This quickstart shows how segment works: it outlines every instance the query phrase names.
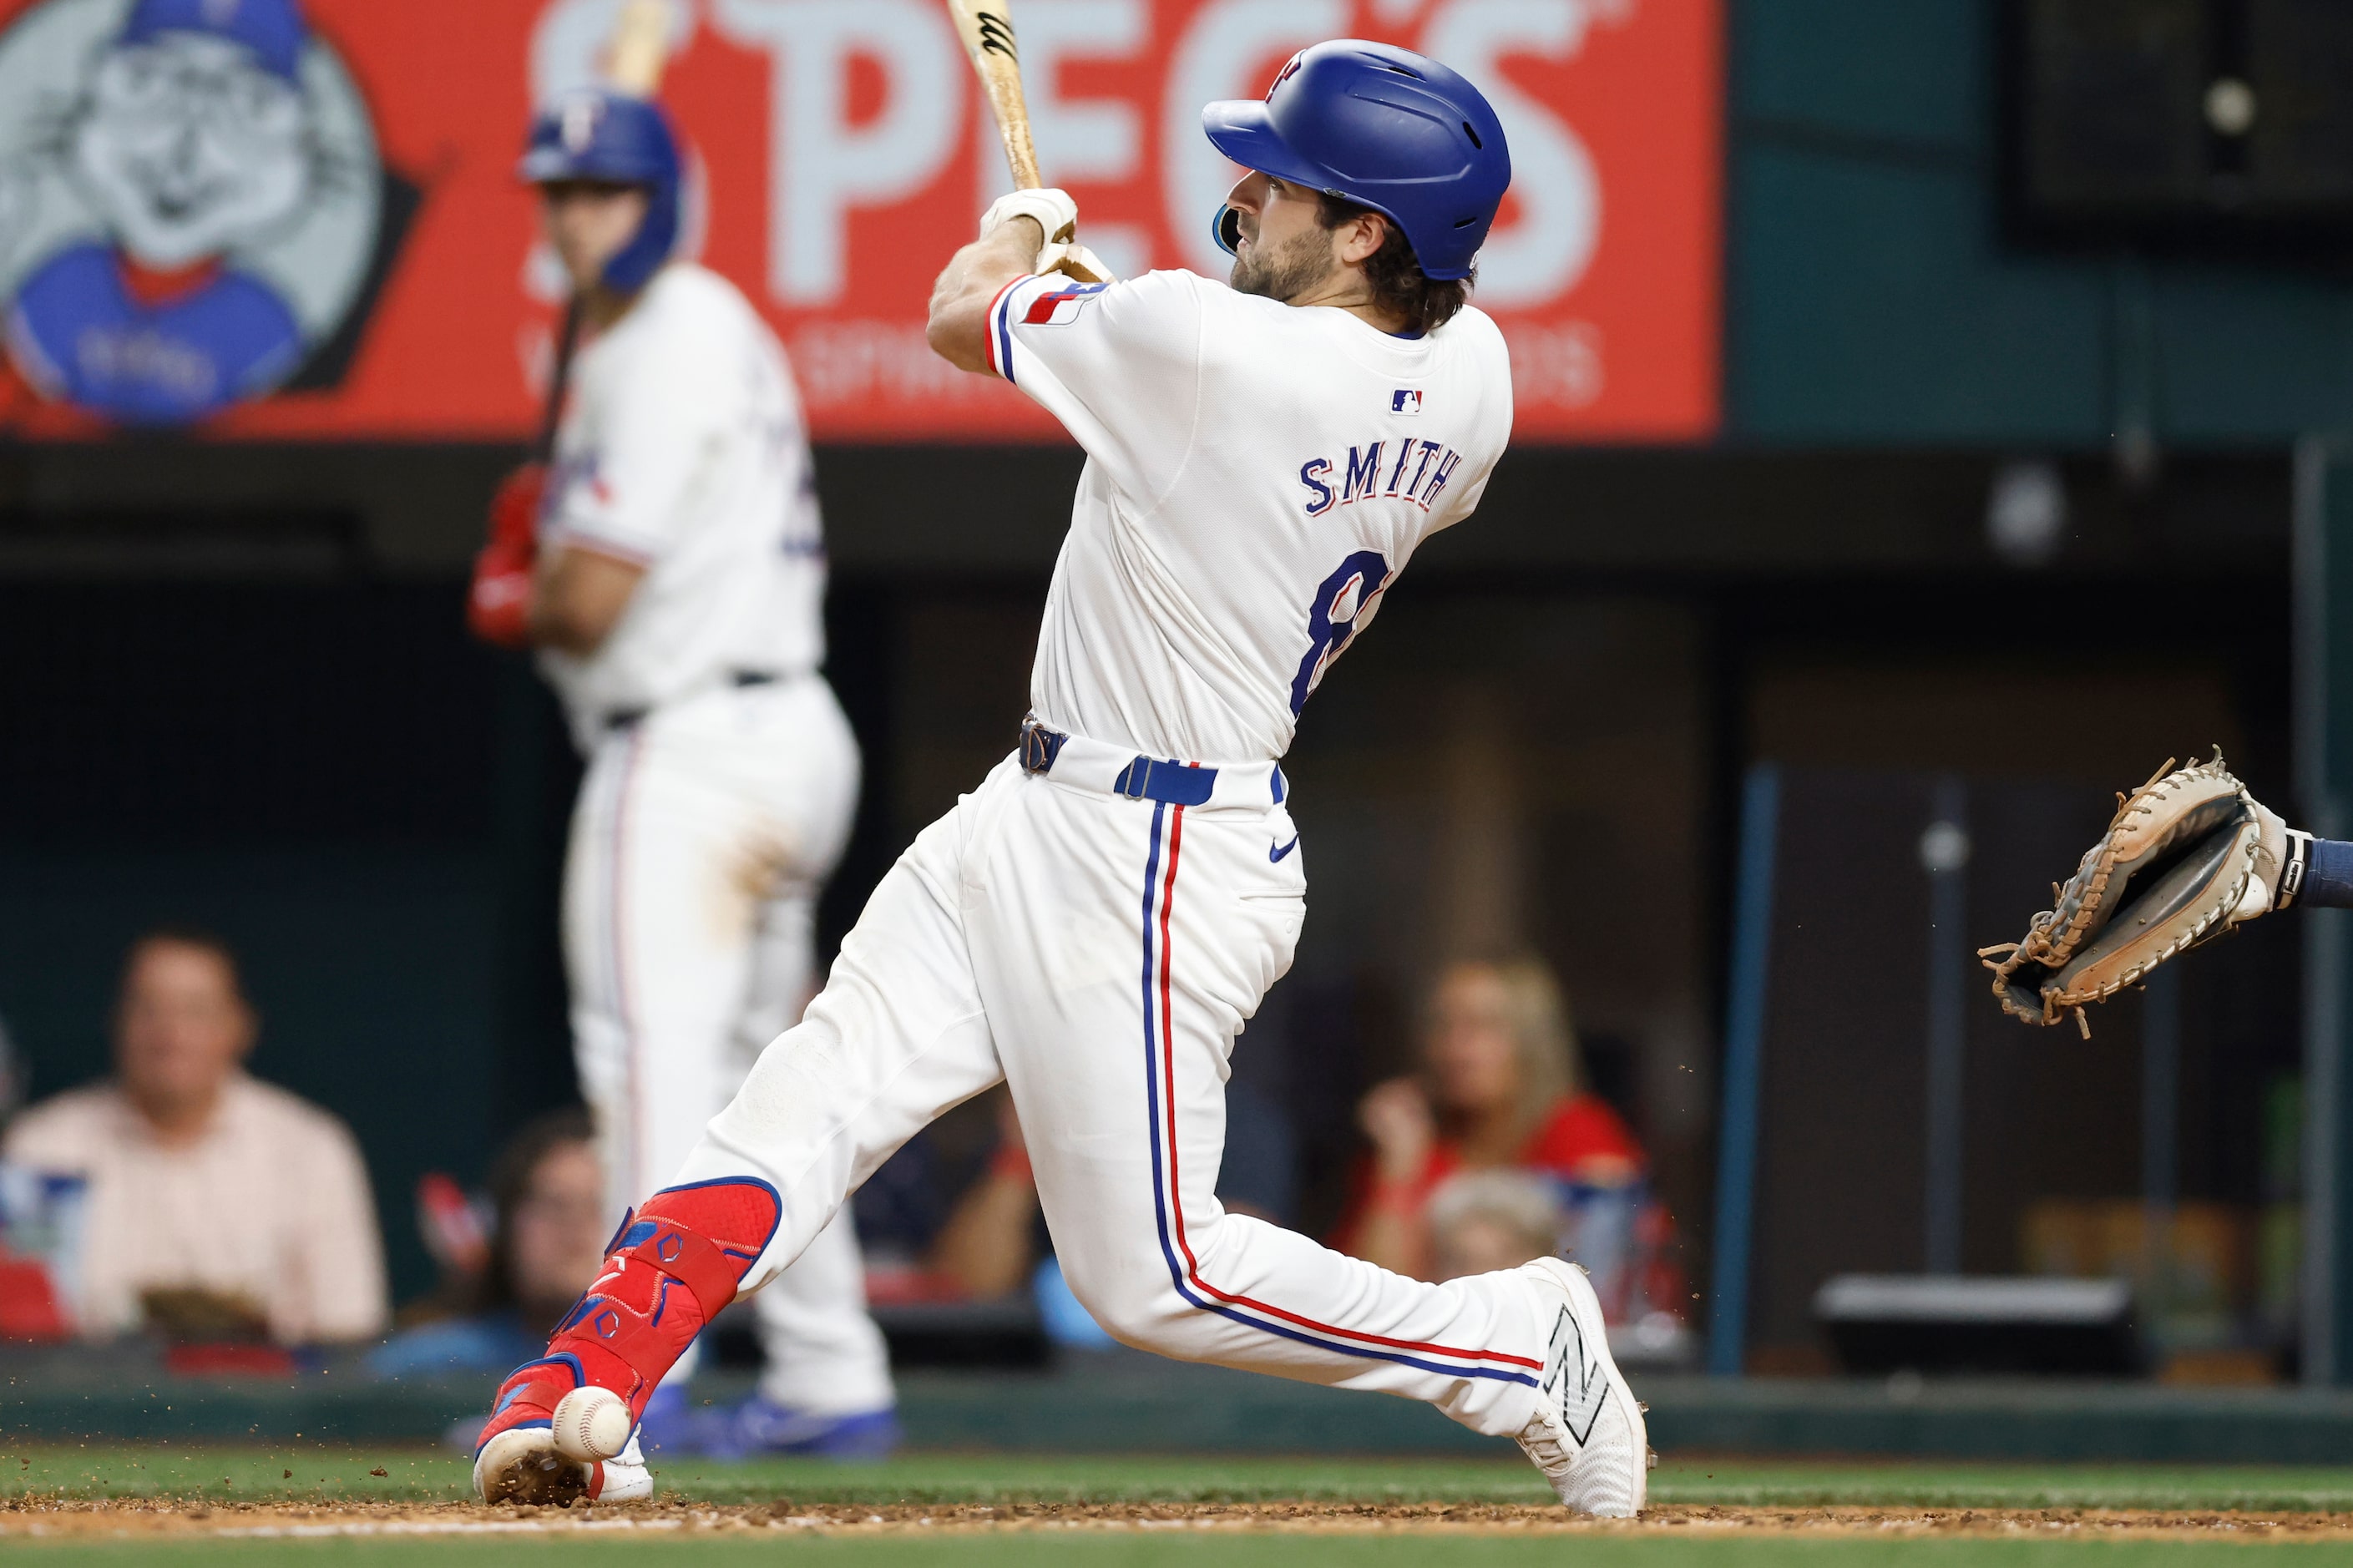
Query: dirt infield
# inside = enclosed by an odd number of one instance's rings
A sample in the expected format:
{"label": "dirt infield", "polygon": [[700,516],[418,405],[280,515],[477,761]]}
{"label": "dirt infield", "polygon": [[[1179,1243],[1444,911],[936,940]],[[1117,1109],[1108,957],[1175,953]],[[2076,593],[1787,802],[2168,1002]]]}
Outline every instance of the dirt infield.
{"label": "dirt infield", "polygon": [[1197,1531],[1363,1534],[1417,1532],[1525,1535],[1599,1531],[1656,1535],[2073,1538],[2077,1539],[2239,1538],[2353,1543],[2353,1517],[2321,1513],[2045,1509],[2038,1510],[1667,1505],[1632,1523],[1578,1520],[1555,1508],[1493,1504],[1186,1503],[858,1505],[772,1502],[744,1507],[665,1501],[616,1508],[487,1508],[470,1504],[242,1503],[156,1500],[95,1501],[26,1496],[0,1501],[0,1539],[35,1537],[74,1540],[203,1539],[663,1532],[737,1536],[779,1531],[850,1537],[1036,1531]]}

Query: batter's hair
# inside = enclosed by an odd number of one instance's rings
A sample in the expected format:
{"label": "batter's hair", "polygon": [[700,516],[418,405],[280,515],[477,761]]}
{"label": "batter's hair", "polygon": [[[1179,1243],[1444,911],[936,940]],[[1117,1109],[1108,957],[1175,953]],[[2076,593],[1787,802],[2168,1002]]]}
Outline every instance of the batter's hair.
{"label": "batter's hair", "polygon": [[[1469,279],[1435,281],[1423,273],[1412,246],[1400,225],[1384,216],[1385,239],[1379,249],[1361,265],[1377,306],[1404,318],[1409,331],[1419,333],[1438,331],[1463,308],[1476,279],[1475,265]],[[1319,222],[1327,232],[1377,209],[1326,192],[1320,194]]]}

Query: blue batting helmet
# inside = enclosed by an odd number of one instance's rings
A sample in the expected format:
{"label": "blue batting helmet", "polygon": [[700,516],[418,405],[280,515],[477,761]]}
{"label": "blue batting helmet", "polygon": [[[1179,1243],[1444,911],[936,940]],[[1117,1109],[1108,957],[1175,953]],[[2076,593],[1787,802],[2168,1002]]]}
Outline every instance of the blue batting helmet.
{"label": "blue batting helmet", "polygon": [[645,187],[650,198],[645,218],[634,237],[607,263],[603,278],[607,286],[627,294],[641,288],[675,248],[680,228],[682,167],[678,141],[666,114],[655,101],[592,87],[564,95],[535,117],[518,174],[522,180],[536,184],[569,180],[598,181]]}
{"label": "blue batting helmet", "polygon": [[[1405,232],[1423,273],[1433,280],[1468,278],[1510,182],[1510,160],[1503,127],[1484,96],[1467,79],[1435,60],[1400,47],[1359,40],[1335,40],[1304,50],[1285,66],[1265,100],[1211,102],[1202,112],[1208,140],[1235,163],[1284,181],[1345,198],[1384,214]],[[1221,210],[1215,223],[1220,244],[1231,251],[1236,237],[1229,210]]]}

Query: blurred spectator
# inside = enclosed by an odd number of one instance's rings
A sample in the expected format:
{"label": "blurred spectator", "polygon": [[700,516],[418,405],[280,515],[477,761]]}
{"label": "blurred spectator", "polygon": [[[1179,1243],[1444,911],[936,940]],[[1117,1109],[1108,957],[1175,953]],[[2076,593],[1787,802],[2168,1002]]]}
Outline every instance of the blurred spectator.
{"label": "blurred spectator", "polygon": [[[1508,1267],[1546,1253],[1563,1250],[1588,1267],[1613,1321],[1677,1308],[1685,1292],[1660,1255],[1669,1236],[1666,1217],[1646,1195],[1644,1155],[1618,1112],[1585,1088],[1577,1043],[1557,984],[1541,962],[1523,959],[1457,963],[1440,975],[1425,1018],[1420,1072],[1377,1086],[1360,1104],[1360,1124],[1371,1145],[1334,1245],[1391,1269],[1428,1279],[1451,1277],[1440,1268],[1479,1256],[1482,1268]],[[1458,1202],[1480,1215],[1478,1237],[1448,1237],[1446,1258],[1438,1256],[1433,1197],[1456,1173],[1525,1172],[1550,1188],[1556,1227],[1545,1246],[1532,1204],[1493,1184],[1468,1189]],[[1517,1258],[1494,1260],[1503,1247],[1525,1247]]]}
{"label": "blurred spectator", "polygon": [[180,1338],[272,1338],[284,1344],[350,1340],[375,1335],[386,1318],[383,1254],[364,1167],[352,1133],[333,1116],[241,1070],[259,1026],[227,944],[207,933],[170,928],[145,934],[129,951],[114,1024],[116,1077],[35,1104],[11,1126],[0,1154],[14,1164],[85,1177],[89,1194],[75,1300],[78,1329],[101,1338],[152,1325]]}
{"label": "blurred spectator", "polygon": [[551,1112],[528,1124],[501,1150],[489,1177],[494,1216],[487,1263],[480,1272],[453,1277],[410,1326],[369,1355],[369,1369],[385,1376],[447,1371],[498,1373],[540,1355],[552,1328],[596,1278],[616,1216],[607,1212],[592,1122],[585,1108]]}
{"label": "blurred spectator", "polygon": [[1462,1172],[1441,1182],[1431,1195],[1429,1208],[1433,1279],[1442,1280],[1515,1268],[1529,1259],[1554,1252],[1568,1220],[1551,1181],[1542,1176],[1514,1170]]}

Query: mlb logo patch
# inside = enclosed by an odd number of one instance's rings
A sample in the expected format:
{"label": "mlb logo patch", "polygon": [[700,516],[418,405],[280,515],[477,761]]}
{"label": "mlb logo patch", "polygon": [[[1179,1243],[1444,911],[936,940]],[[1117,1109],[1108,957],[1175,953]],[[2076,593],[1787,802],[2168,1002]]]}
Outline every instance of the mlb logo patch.
{"label": "mlb logo patch", "polygon": [[1392,395],[1392,413],[1410,416],[1419,416],[1422,410],[1423,394],[1419,389],[1397,389]]}
{"label": "mlb logo patch", "polygon": [[1024,323],[1030,325],[1062,325],[1071,323],[1093,296],[1100,294],[1108,285],[1097,283],[1074,283],[1052,292],[1041,295],[1032,301],[1023,318]]}

